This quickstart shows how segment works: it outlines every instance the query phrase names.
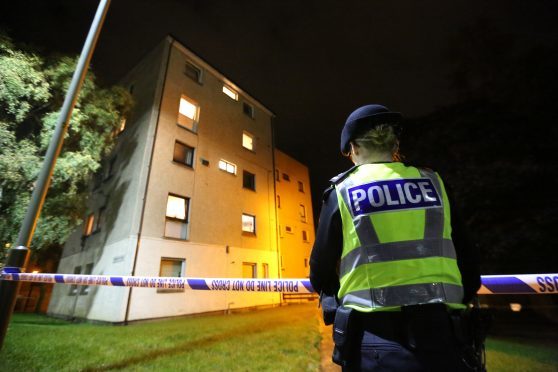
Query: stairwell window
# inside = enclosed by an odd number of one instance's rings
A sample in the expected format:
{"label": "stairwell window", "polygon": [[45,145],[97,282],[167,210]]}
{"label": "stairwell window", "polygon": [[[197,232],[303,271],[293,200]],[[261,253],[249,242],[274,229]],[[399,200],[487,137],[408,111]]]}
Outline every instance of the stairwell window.
{"label": "stairwell window", "polygon": [[84,227],[83,235],[86,236],[90,236],[93,232],[95,217],[94,213],[90,213],[87,217],[85,222]]}
{"label": "stairwell window", "polygon": [[199,115],[199,105],[195,102],[186,96],[182,95],[180,99],[179,108],[179,112],[177,121],[178,125],[194,132],[198,131],[197,130]]}
{"label": "stairwell window", "polygon": [[189,205],[190,199],[185,197],[169,194],[167,200],[165,227],[164,237],[186,240],[188,236],[188,225]]}
{"label": "stairwell window", "polygon": [[302,222],[306,222],[306,210],[304,205],[302,204],[300,204],[299,207],[299,212],[300,218]]}

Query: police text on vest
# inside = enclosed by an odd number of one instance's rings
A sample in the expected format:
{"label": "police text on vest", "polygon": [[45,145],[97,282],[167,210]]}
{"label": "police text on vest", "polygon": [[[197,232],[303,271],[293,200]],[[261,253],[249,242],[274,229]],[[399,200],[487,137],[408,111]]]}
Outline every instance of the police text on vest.
{"label": "police text on vest", "polygon": [[365,215],[380,212],[411,209],[441,207],[441,199],[431,180],[427,178],[421,178],[419,179],[404,179],[377,181],[352,187],[348,189],[348,193],[351,209],[353,216]]}

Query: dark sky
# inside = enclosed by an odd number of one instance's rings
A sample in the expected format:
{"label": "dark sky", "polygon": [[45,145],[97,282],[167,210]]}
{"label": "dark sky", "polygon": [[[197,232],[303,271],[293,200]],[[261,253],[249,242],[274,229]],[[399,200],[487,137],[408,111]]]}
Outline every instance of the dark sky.
{"label": "dark sky", "polygon": [[[171,34],[276,113],[277,146],[308,165],[311,173],[315,207],[319,211],[319,196],[328,179],[351,165],[339,153],[339,134],[346,117],[356,107],[369,103],[381,103],[409,118],[425,116],[459,100],[452,78],[456,65],[455,49],[464,50],[462,43],[482,25],[512,38],[525,48],[536,43],[557,43],[558,8],[554,0],[542,1],[507,0],[503,1],[460,0],[394,1],[231,1],[113,0],[92,63],[94,70],[103,83],[114,83],[167,34]],[[15,40],[33,44],[47,52],[79,53],[99,1],[75,0],[3,1],[0,7],[0,24]]]}

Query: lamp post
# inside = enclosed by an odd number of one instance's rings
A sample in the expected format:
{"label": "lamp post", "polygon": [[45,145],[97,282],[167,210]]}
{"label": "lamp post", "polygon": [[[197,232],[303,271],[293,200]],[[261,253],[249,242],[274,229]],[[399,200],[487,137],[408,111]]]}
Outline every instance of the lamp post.
{"label": "lamp post", "polygon": [[[10,248],[6,262],[5,270],[17,271],[25,268],[29,259],[29,248],[33,235],[44,201],[57,158],[61,150],[65,133],[69,124],[72,112],[76,102],[86,74],[97,41],[110,4],[110,0],[101,0],[98,7],[80,56],[69,87],[51,140],[27,210],[14,248]],[[16,301],[16,296],[20,285],[19,281],[0,281],[0,349],[2,348],[9,323]]]}

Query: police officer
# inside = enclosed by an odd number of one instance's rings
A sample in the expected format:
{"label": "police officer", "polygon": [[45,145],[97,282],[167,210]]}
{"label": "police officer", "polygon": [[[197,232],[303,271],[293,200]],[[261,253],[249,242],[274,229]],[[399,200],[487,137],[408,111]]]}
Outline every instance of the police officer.
{"label": "police officer", "polygon": [[464,356],[458,315],[481,287],[476,254],[469,243],[456,213],[451,209],[447,191],[439,175],[430,169],[413,167],[402,163],[398,154],[401,114],[390,111],[382,105],[372,104],[357,108],[347,119],[341,134],[341,152],[352,160],[354,167],[330,180],[331,186],[325,191],[316,238],[310,260],[310,280],[315,290],[325,297],[334,295],[341,307],[337,310],[334,327],[335,361],[343,366],[343,370],[370,371],[447,371],[474,370],[475,366]]}

